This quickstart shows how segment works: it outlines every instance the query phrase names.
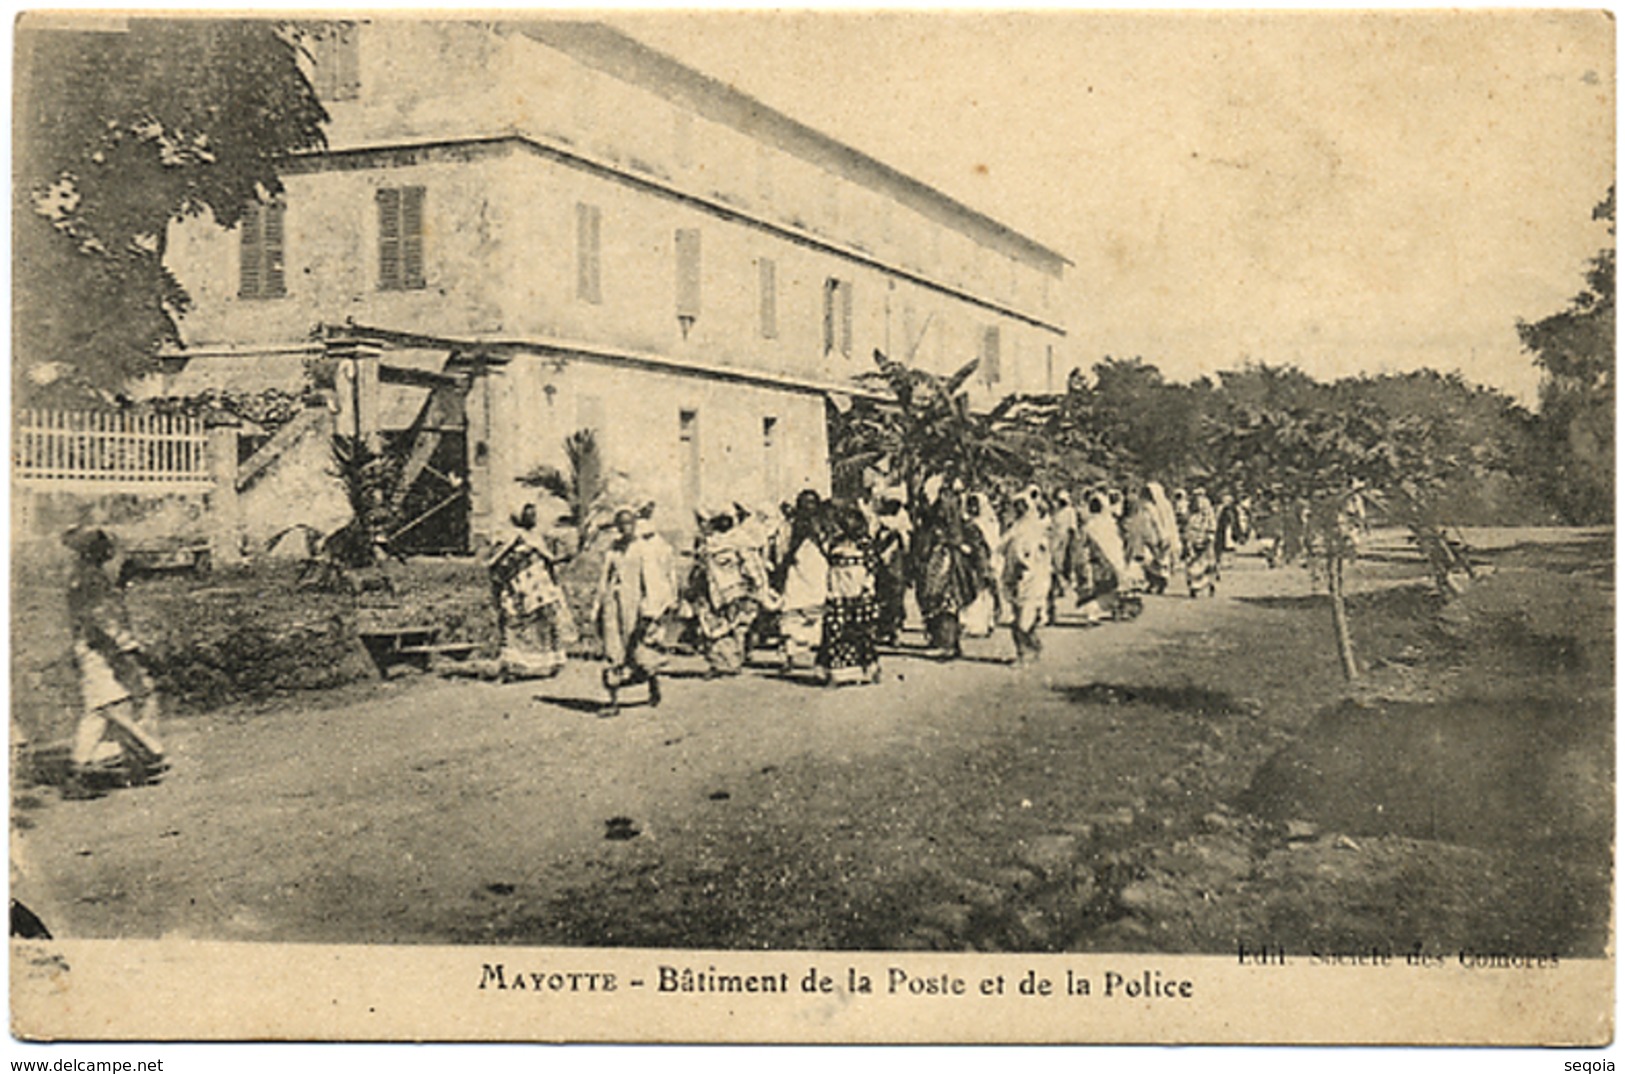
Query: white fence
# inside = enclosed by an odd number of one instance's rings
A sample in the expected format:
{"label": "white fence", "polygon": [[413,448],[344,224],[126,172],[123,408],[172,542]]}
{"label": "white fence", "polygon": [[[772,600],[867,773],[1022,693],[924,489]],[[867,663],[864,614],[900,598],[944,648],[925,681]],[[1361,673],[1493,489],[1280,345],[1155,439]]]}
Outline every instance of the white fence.
{"label": "white fence", "polygon": [[17,411],[14,427],[13,471],[16,482],[39,489],[75,489],[98,491],[202,491],[213,483],[207,451],[208,435],[200,419],[176,415],[38,410]]}

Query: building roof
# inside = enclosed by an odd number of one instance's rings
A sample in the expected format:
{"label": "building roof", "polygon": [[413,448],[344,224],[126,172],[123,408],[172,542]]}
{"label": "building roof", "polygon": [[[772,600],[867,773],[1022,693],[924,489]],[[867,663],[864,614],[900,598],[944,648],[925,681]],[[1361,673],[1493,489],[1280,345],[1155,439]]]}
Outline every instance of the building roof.
{"label": "building roof", "polygon": [[706,75],[600,22],[569,20],[515,21],[504,25],[593,68],[656,93],[715,123],[723,124],[849,180],[890,197],[933,220],[966,234],[981,244],[1056,272],[1073,263],[1060,253],[875,158],[818,131],[726,83]]}

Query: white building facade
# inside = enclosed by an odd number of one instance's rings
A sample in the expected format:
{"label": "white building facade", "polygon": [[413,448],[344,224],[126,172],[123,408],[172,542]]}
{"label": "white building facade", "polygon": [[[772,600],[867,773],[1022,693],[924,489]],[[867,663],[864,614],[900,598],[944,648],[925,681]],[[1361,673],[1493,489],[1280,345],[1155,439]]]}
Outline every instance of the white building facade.
{"label": "white building facade", "polygon": [[[564,439],[579,428],[594,429],[609,467],[663,507],[663,526],[679,528],[701,504],[735,501],[764,507],[829,483],[825,401],[850,391],[877,351],[941,373],[981,357],[972,400],[985,405],[1008,393],[1062,390],[1061,255],[860,153],[603,25],[577,22],[458,22],[387,19],[335,25],[312,45],[315,84],[331,115],[328,152],[301,159],[285,175],[286,194],[229,234],[206,220],[173,227],[167,260],[196,303],[184,322],[186,365],[171,388],[296,386],[320,346],[315,326],[359,325],[382,330],[387,360],[470,379],[464,412],[470,534],[477,540],[525,493],[515,478],[561,459]],[[386,386],[378,409],[405,421],[429,390],[420,384]]]}

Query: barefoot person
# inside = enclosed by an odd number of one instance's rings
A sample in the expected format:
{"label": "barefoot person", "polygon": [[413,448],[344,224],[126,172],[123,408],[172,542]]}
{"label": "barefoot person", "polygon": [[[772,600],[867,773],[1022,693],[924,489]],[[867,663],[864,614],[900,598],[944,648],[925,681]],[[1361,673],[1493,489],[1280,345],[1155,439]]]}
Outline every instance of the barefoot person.
{"label": "barefoot person", "polygon": [[142,660],[140,643],[131,630],[122,589],[109,577],[106,566],[115,551],[111,537],[99,528],[73,528],[62,539],[76,556],[66,596],[84,708],[74,736],[66,795],[77,798],[91,794],[86,778],[93,770],[107,771],[122,764],[130,782],[145,782],[166,768],[163,748],[156,733],[159,708],[156,690]]}
{"label": "barefoot person", "polygon": [[640,525],[639,515],[624,508],[615,515],[616,537],[606,554],[598,592],[596,614],[609,664],[602,675],[610,696],[605,715],[615,715],[619,710],[619,691],[626,686],[647,682],[651,708],[660,705],[661,691],[658,676],[665,659],[653,643],[653,633],[664,615],[675,605],[675,586],[671,571],[672,558],[668,547],[649,525]]}

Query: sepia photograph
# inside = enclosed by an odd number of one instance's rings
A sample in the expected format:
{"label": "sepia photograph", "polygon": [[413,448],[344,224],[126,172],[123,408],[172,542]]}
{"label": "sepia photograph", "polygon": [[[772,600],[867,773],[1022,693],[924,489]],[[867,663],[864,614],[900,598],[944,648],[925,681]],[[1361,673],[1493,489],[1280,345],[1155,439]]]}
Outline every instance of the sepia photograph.
{"label": "sepia photograph", "polygon": [[10,560],[11,1032],[23,1040],[173,1039],[1604,1044],[1613,1039],[1615,780],[1615,20],[1604,10],[1344,11],[169,12],[27,11],[13,27]]}

